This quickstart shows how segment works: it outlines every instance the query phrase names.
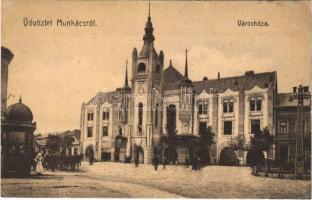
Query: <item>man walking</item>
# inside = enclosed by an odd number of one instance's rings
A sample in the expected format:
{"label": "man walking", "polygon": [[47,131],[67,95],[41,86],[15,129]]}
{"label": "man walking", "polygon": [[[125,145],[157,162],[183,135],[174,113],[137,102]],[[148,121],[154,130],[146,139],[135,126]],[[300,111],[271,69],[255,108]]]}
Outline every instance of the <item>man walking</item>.
{"label": "man walking", "polygon": [[135,167],[138,167],[139,165],[139,158],[138,154],[135,158]]}
{"label": "man walking", "polygon": [[159,162],[157,156],[156,156],[153,158],[153,162],[155,169],[156,172],[159,164]]}
{"label": "man walking", "polygon": [[163,163],[162,161],[163,165],[163,169],[167,168],[166,167],[167,160],[165,156],[163,159]]}

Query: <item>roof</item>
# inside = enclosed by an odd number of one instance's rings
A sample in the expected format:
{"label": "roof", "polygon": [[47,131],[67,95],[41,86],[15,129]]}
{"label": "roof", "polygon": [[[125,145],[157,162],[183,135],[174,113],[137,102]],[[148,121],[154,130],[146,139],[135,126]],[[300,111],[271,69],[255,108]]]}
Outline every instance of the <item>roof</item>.
{"label": "roof", "polygon": [[14,55],[8,48],[1,46],[1,57],[5,59],[9,60],[9,62],[13,59]]}
{"label": "roof", "polygon": [[164,90],[168,90],[175,89],[180,86],[182,79],[183,81],[184,76],[176,69],[171,65],[165,69],[163,73],[163,86]]}
{"label": "roof", "polygon": [[11,105],[6,109],[5,113],[5,117],[7,121],[22,122],[31,123],[33,119],[33,115],[31,110],[29,107],[22,103],[21,98],[20,101],[17,103]]}
{"label": "roof", "polygon": [[[297,100],[292,100],[291,102],[290,98],[292,94],[293,93],[281,93],[277,94],[276,104],[275,107],[280,107],[278,108],[285,107],[297,107],[298,105],[298,104]],[[305,100],[304,102],[304,106],[310,106],[310,104],[309,100]]]}
{"label": "roof", "polygon": [[[147,57],[148,55],[148,53],[150,45],[148,44],[144,44],[139,54],[139,57]],[[152,45],[152,50],[153,56],[158,57],[158,55],[156,51]]]}
{"label": "roof", "polygon": [[100,92],[98,93],[87,102],[86,105],[88,105],[92,103],[92,104],[96,105],[98,100],[99,101],[104,100],[103,102],[108,101],[108,102],[112,102],[114,100],[114,96],[120,93],[117,91],[111,91],[109,92]]}
{"label": "roof", "polygon": [[268,72],[255,74],[252,72],[246,73],[245,75],[241,76],[230,77],[217,79],[198,81],[194,81],[193,84],[195,92],[198,93],[202,92],[205,89],[209,90],[211,87],[219,92],[223,92],[227,90],[227,89],[231,89],[233,91],[238,91],[242,88],[247,89],[247,90],[252,88],[256,85],[261,88],[267,88],[272,83],[274,87],[276,83],[276,73],[275,71],[273,72]]}

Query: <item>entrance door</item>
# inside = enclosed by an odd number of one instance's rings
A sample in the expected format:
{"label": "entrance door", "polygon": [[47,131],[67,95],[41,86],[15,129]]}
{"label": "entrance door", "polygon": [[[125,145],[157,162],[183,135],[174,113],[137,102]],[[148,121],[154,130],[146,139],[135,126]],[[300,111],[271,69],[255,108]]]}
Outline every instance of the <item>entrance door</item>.
{"label": "entrance door", "polygon": [[139,163],[142,164],[144,163],[144,152],[142,148],[140,147],[138,147],[137,150],[137,155],[139,159]]}
{"label": "entrance door", "polygon": [[226,166],[235,165],[236,163],[236,157],[235,153],[233,149],[229,147],[224,148],[222,151],[221,151],[219,164],[222,165],[228,165]]}
{"label": "entrance door", "polygon": [[199,135],[203,135],[204,134],[206,130],[207,124],[206,122],[200,122],[199,125]]}
{"label": "entrance door", "polygon": [[168,134],[169,134],[173,131],[175,131],[176,125],[176,106],[172,104],[170,104],[169,106],[168,104],[167,111],[167,122]]}
{"label": "entrance door", "polygon": [[94,151],[92,147],[93,146],[88,146],[86,150],[86,155],[85,153],[86,157],[90,158],[90,157],[94,158]]}

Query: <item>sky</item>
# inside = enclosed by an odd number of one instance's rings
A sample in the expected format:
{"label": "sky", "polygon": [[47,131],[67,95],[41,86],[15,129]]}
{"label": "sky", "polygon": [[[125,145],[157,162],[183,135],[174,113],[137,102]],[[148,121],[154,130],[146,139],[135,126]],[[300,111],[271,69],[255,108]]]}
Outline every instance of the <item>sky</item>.
{"label": "sky", "polygon": [[[144,29],[148,14],[148,1],[140,1],[28,1],[2,0],[2,14],[1,39],[2,45],[10,49],[15,56],[9,66],[9,73],[8,94],[13,94],[16,98],[9,98],[8,105],[16,103],[21,95],[23,103],[30,107],[37,123],[36,133],[44,133],[80,129],[80,115],[82,103],[88,101],[100,91],[109,91],[123,85],[126,59],[131,63],[132,50],[135,46],[140,52],[143,44]],[[170,58],[173,65],[183,74],[185,58],[185,49],[188,49],[189,71],[189,76],[192,81],[202,80],[205,75],[210,79],[216,79],[218,71],[224,77],[242,75],[249,70],[257,72],[278,71],[278,92],[290,92],[292,87],[301,84],[306,85],[310,84],[310,66],[311,62],[310,37],[310,6],[308,2],[267,2],[245,1],[240,2],[230,1],[213,2],[199,1],[151,1],[151,17],[154,28],[155,48],[157,52],[164,50],[165,66],[169,65]],[[37,20],[52,19],[55,23],[56,19],[95,20],[98,27],[25,27],[23,23],[24,18]],[[238,26],[238,20],[251,21],[265,21],[270,24],[266,27],[244,27]]]}

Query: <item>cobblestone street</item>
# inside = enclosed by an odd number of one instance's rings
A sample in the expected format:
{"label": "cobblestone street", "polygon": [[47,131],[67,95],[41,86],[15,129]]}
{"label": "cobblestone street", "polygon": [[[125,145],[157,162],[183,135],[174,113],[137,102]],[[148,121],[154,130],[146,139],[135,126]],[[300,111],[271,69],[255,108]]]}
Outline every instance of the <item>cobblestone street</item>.
{"label": "cobblestone street", "polygon": [[91,166],[86,163],[82,163],[81,172],[51,172],[47,171],[41,176],[34,176],[26,179],[12,178],[2,179],[2,196],[13,197],[135,197],[139,198],[147,197],[172,198],[181,197],[204,198],[310,198],[310,189],[311,185],[310,181],[296,180],[276,179],[251,176],[249,167],[235,167],[209,166],[200,171],[193,171],[182,166],[167,166],[164,170],[161,165],[157,171],[154,170],[152,165],[141,165],[136,169],[133,164],[125,164],[117,163],[95,163]]}

